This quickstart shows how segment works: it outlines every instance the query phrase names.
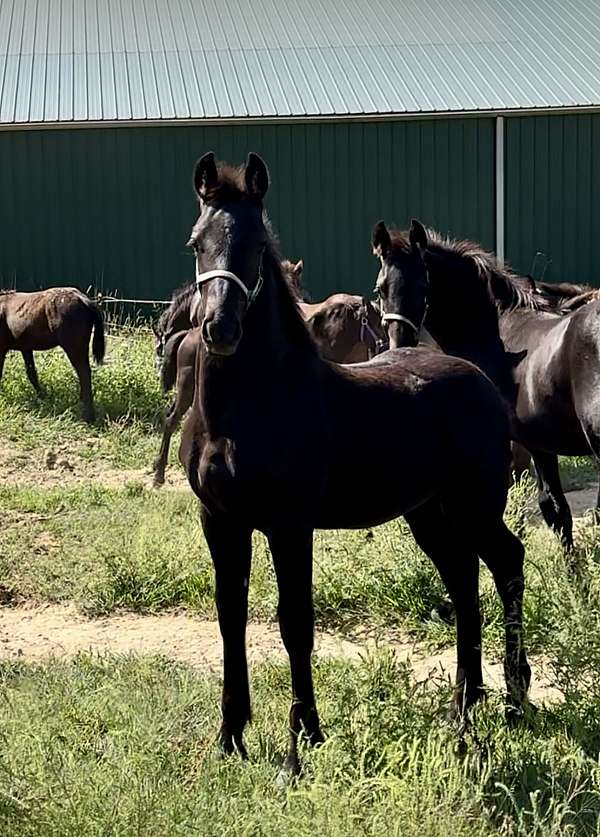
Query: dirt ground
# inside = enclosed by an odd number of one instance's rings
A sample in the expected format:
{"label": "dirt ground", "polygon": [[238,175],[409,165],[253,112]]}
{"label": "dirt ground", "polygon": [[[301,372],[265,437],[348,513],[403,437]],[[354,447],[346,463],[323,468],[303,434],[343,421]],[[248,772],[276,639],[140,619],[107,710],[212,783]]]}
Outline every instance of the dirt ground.
{"label": "dirt ground", "polygon": [[[217,674],[221,669],[222,652],[218,624],[182,613],[167,613],[156,615],[121,614],[98,619],[85,619],[73,607],[48,605],[27,607],[0,607],[0,659],[24,659],[36,661],[52,658],[69,658],[80,652],[163,655]],[[385,632],[375,636],[360,631],[349,638],[326,632],[317,632],[315,647],[316,655],[322,658],[340,657],[355,660],[378,647],[392,648],[399,658],[410,662],[416,682],[427,681],[434,676],[452,679],[455,663],[455,650],[451,648],[432,654],[395,632]],[[266,660],[286,660],[276,624],[249,623],[247,637],[248,657],[251,665]],[[560,692],[550,684],[545,661],[538,659],[533,661],[532,700],[539,701],[560,700]],[[484,676],[487,685],[499,691],[503,688],[502,664],[484,660]]]}
{"label": "dirt ground", "polygon": [[[146,468],[136,469],[115,468],[102,459],[89,460],[78,454],[78,446],[71,444],[49,448],[39,452],[19,451],[4,440],[0,440],[0,485],[34,485],[38,487],[66,487],[84,483],[97,482],[108,488],[121,488],[133,482],[141,483],[148,488],[152,488],[153,474],[149,462]],[[178,490],[188,488],[188,483],[183,469],[177,464],[167,468],[165,484],[161,490],[173,489]],[[158,451],[160,441],[157,435],[156,452]]]}

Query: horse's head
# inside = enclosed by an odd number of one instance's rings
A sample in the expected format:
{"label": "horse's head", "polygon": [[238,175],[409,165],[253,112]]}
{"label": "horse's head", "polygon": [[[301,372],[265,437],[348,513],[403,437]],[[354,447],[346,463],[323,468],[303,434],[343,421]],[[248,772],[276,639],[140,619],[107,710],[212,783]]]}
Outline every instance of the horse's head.
{"label": "horse's head", "polygon": [[416,345],[427,310],[428,284],[428,275],[423,255],[427,247],[427,234],[425,228],[417,221],[413,219],[408,238],[392,238],[384,222],[380,221],[374,228],[372,239],[373,252],[380,259],[380,268],[374,291],[378,297],[383,324],[387,330],[391,348]]}
{"label": "horse's head", "polygon": [[269,187],[269,175],[265,164],[258,155],[250,152],[245,166],[235,169],[215,163],[214,153],[206,153],[197,163],[194,172],[194,188],[200,203],[200,214],[193,228],[189,242],[196,259],[196,284],[201,297],[196,316],[205,346],[212,355],[232,356],[241,340],[244,317],[262,287],[262,260],[269,238],[263,213],[263,199]]}

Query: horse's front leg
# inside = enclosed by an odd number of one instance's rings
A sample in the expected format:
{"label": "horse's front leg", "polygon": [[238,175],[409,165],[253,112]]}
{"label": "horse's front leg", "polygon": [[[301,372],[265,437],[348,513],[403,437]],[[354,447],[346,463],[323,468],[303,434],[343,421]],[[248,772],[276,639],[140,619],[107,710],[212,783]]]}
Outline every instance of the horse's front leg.
{"label": "horse's front leg", "polygon": [[300,774],[300,765],[298,755],[298,738],[301,732],[305,733],[310,744],[315,745],[323,741],[314,695],[311,664],[314,636],[314,618],[312,598],[312,529],[284,529],[270,532],[268,538],[273,558],[279,591],[278,616],[282,639],[290,660],[292,688],[292,701],[289,718],[290,739],[288,753],[283,767],[282,778]]}
{"label": "horse's front leg", "polygon": [[228,517],[211,515],[202,506],[201,519],[204,533],[211,555],[215,572],[215,592],[219,623],[223,645],[224,675],[222,699],[222,722],[219,738],[219,744],[224,754],[231,754],[236,747],[243,758],[248,757],[243,741],[243,731],[251,716],[250,698],[245,639],[247,618],[248,591],[251,563],[251,530]]}
{"label": "horse's front leg", "polygon": [[573,547],[573,527],[571,511],[563,491],[560,478],[557,455],[549,453],[536,451],[532,453],[536,474],[539,506],[545,521],[560,537],[565,550],[572,551]]}

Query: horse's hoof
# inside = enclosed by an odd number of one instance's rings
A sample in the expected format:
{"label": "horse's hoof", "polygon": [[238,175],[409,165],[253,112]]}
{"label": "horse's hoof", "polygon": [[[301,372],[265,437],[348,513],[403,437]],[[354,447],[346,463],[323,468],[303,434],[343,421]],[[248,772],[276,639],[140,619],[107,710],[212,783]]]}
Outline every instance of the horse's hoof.
{"label": "horse's hoof", "polygon": [[297,783],[301,773],[300,765],[297,758],[291,758],[288,756],[278,773],[275,784],[278,789],[284,790]]}
{"label": "horse's hoof", "polygon": [[527,701],[521,704],[517,705],[509,700],[505,713],[506,723],[511,727],[519,727],[532,728],[539,710],[535,705]]}
{"label": "horse's hoof", "polygon": [[162,477],[155,476],[153,480],[153,487],[157,489],[163,486],[165,481],[164,477],[160,478]]}

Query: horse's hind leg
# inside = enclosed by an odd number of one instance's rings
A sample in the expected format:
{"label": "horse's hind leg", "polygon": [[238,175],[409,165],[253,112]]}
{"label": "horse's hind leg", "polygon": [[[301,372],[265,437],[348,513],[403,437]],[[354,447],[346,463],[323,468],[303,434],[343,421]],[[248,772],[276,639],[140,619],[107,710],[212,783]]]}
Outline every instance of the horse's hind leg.
{"label": "horse's hind leg", "polygon": [[219,744],[224,754],[232,754],[235,746],[244,759],[247,755],[243,740],[243,729],[251,717],[249,685],[245,643],[248,591],[251,562],[251,531],[226,518],[217,518],[201,508],[201,522],[215,570],[215,596],[223,645],[224,675],[222,698],[222,723],[219,735]]}
{"label": "horse's hind leg", "polygon": [[85,421],[91,424],[95,419],[91,381],[91,369],[88,354],[88,344],[86,343],[83,348],[79,346],[77,347],[65,346],[64,349],[78,377],[80,385],[80,402],[82,410],[82,414]]}
{"label": "horse's hind leg", "polygon": [[572,515],[561,485],[558,463],[558,457],[554,454],[536,451],[532,453],[536,472],[539,506],[545,521],[560,537],[564,547],[568,552],[573,550],[573,530]]}
{"label": "horse's hind leg", "polygon": [[312,597],[312,530],[286,530],[271,531],[268,537],[276,573],[279,593],[278,615],[282,639],[290,660],[292,687],[292,702],[289,718],[290,739],[288,752],[281,776],[299,775],[300,769],[297,747],[299,734],[304,731],[310,744],[315,745],[323,741],[314,695],[311,665],[314,635],[314,619]]}
{"label": "horse's hind leg", "polygon": [[2,380],[4,365],[7,352],[5,349],[0,349],[0,381]]}
{"label": "horse's hind leg", "polygon": [[24,362],[27,376],[31,384],[38,394],[41,392],[41,388],[37,374],[37,371],[35,365],[34,356],[32,351],[23,351],[21,352]]}
{"label": "horse's hind leg", "polygon": [[433,562],[438,570],[456,611],[457,655],[456,687],[453,710],[460,716],[484,694],[481,655],[481,626],[478,589],[479,564],[477,555],[471,547],[463,542],[442,510],[439,500],[433,500],[405,516],[417,543]]}
{"label": "horse's hind leg", "polygon": [[523,639],[523,613],[524,577],[523,572],[524,548],[520,540],[512,533],[501,519],[491,522],[486,528],[479,517],[475,539],[475,544],[478,554],[491,571],[499,595],[503,604],[504,612],[506,649],[505,653],[504,668],[509,702],[514,707],[521,707],[526,700],[531,678],[531,671],[527,660]]}

